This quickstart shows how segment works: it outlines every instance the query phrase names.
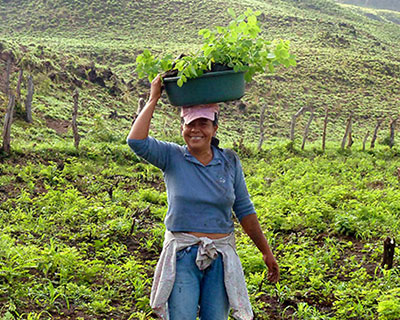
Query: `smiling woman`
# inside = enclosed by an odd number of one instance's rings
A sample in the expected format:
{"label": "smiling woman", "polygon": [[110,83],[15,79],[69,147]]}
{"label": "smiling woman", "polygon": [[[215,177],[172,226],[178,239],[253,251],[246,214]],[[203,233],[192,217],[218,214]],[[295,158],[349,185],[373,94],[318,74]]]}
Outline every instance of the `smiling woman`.
{"label": "smiling woman", "polygon": [[207,165],[212,159],[213,155],[212,150],[210,147],[218,129],[217,120],[218,105],[214,104],[209,105],[198,105],[198,106],[182,108],[181,114],[182,120],[182,135],[187,145],[189,152],[194,155],[203,165]]}
{"label": "smiling woman", "polygon": [[166,230],[163,249],[155,272],[150,302],[151,306],[162,319],[179,320],[183,319],[195,320],[198,312],[201,320],[227,320],[231,308],[233,318],[247,320],[254,318],[249,300],[242,267],[236,251],[234,232],[234,220],[233,211],[243,228],[259,249],[269,270],[268,280],[276,283],[279,279],[279,268],[259,224],[253,204],[248,193],[241,165],[238,157],[232,150],[219,148],[215,141],[215,137],[218,127],[217,121],[218,105],[214,104],[183,107],[181,112],[182,120],[182,134],[187,146],[160,141],[149,136],[149,127],[157,103],[161,95],[161,79],[158,75],[152,82],[149,100],[135,121],[128,136],[128,144],[135,153],[163,171],[168,197],[168,209],[165,220]]}

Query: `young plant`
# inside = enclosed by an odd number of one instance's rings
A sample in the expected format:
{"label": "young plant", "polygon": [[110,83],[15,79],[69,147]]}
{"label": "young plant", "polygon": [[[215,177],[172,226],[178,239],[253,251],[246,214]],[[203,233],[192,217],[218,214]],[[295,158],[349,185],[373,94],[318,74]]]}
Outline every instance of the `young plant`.
{"label": "young plant", "polygon": [[218,26],[214,30],[206,29],[201,29],[199,33],[203,38],[203,45],[197,52],[182,56],[174,60],[168,55],[162,58],[156,58],[147,49],[136,58],[136,70],[140,78],[148,77],[149,81],[153,80],[158,73],[169,71],[176,71],[178,79],[177,82],[178,86],[182,86],[188,79],[200,77],[205,72],[213,71],[215,66],[221,65],[225,68],[232,69],[236,72],[245,72],[245,81],[250,82],[255,73],[274,72],[276,66],[282,64],[287,67],[296,65],[295,57],[289,53],[289,41],[277,40],[279,41],[267,41],[260,36],[261,30],[257,18],[261,13],[260,11],[254,12],[249,9],[243,14],[237,16],[231,8],[227,12],[234,18],[226,27]]}

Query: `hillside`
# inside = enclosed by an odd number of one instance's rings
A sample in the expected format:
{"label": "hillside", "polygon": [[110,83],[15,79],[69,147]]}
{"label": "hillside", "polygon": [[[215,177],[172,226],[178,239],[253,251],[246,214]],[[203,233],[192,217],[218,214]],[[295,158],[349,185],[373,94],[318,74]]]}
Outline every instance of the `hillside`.
{"label": "hillside", "polygon": [[[374,125],[376,117],[394,115],[399,91],[399,52],[400,34],[398,26],[388,20],[379,21],[364,16],[349,8],[339,6],[335,2],[310,0],[306,1],[234,1],[224,2],[184,1],[162,2],[150,1],[133,2],[121,0],[107,1],[44,1],[1,1],[1,19],[2,40],[18,54],[35,55],[36,71],[44,78],[53,68],[62,73],[67,72],[65,62],[69,59],[76,69],[87,70],[93,62],[104,68],[110,67],[121,83],[120,93],[113,97],[106,97],[119,106],[122,97],[134,102],[140,94],[146,92],[146,87],[139,86],[132,68],[136,55],[146,47],[156,52],[171,52],[175,54],[191,50],[199,44],[197,32],[200,28],[226,24],[229,19],[225,8],[232,7],[238,12],[248,7],[263,10],[260,20],[266,37],[290,39],[298,61],[298,67],[279,71],[276,75],[259,77],[252,83],[244,100],[248,106],[249,124],[247,139],[255,140],[257,117],[259,108],[258,97],[266,98],[274,124],[269,133],[273,135],[287,136],[287,126],[291,116],[303,105],[313,105],[317,110],[318,117],[313,125],[312,135],[314,139],[320,136],[321,120],[326,106],[330,109],[335,127],[344,129],[344,122],[351,110],[355,111],[355,120],[359,123],[354,127],[355,135],[360,137]],[[241,116],[229,108],[225,114],[230,122]],[[42,103],[39,89],[35,98]],[[332,139],[337,139],[336,130],[332,130]],[[103,103],[99,102],[97,110],[102,110]],[[43,65],[48,60],[52,60],[49,67]],[[58,86],[65,90],[61,81]]]}

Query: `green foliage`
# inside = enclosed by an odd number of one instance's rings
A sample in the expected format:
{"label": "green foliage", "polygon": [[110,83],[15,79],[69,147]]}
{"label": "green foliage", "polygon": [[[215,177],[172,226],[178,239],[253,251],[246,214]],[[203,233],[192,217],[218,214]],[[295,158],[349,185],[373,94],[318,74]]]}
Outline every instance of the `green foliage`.
{"label": "green foliage", "polygon": [[201,48],[198,52],[172,60],[171,54],[159,59],[155,58],[147,49],[136,58],[137,65],[136,70],[140,78],[141,77],[147,76],[150,82],[162,71],[177,70],[177,82],[178,86],[182,86],[188,79],[200,77],[205,71],[211,71],[214,65],[222,65],[234,70],[236,72],[245,72],[245,81],[250,82],[255,73],[274,72],[276,66],[282,64],[287,67],[296,65],[294,56],[289,53],[289,41],[268,41],[259,36],[261,31],[257,18],[261,13],[260,11],[254,12],[250,9],[237,17],[233,10],[227,10],[233,19],[227,27],[216,26],[215,30],[205,29],[199,30],[199,35],[203,36],[203,44]]}
{"label": "green foliage", "polygon": [[400,288],[397,288],[390,290],[384,295],[379,298],[379,302],[377,310],[379,314],[379,319],[390,320],[398,319],[400,316]]}

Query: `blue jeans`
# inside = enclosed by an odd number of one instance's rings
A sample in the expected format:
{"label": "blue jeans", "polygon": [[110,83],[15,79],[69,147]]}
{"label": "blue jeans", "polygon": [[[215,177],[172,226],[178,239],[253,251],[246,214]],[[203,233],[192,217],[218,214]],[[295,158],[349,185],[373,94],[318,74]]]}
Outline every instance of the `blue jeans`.
{"label": "blue jeans", "polygon": [[221,254],[212,263],[208,268],[202,271],[200,271],[195,263],[198,246],[193,246],[177,252],[176,265],[176,274],[175,283],[168,301],[169,320],[195,320],[199,311],[199,320],[227,320],[229,313],[229,303],[224,283],[224,275],[223,262]]}

